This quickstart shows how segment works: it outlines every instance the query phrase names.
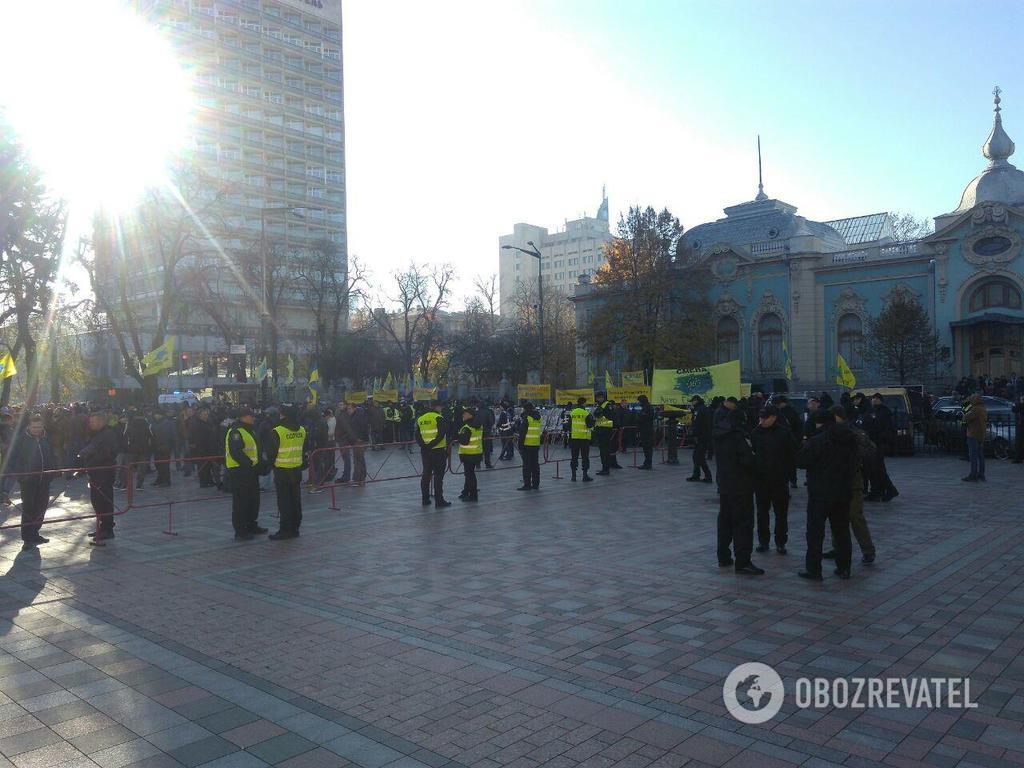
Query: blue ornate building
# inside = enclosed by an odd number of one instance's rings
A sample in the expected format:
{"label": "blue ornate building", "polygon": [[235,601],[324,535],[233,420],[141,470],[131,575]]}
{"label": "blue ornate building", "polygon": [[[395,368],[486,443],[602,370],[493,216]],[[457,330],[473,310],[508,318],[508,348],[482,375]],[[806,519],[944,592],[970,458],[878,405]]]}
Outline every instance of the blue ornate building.
{"label": "blue ornate building", "polygon": [[[717,362],[740,358],[745,380],[766,385],[785,377],[786,350],[792,362],[792,390],[815,389],[835,382],[837,354],[842,354],[862,385],[885,384],[863,359],[863,339],[869,317],[876,316],[895,295],[910,294],[927,310],[950,355],[950,364],[935,372],[938,378],[1022,373],[1023,282],[1021,251],[1024,228],[1024,173],[1008,162],[1015,146],[1002,127],[999,92],[996,88],[993,127],[981,150],[988,164],[965,188],[956,209],[935,217],[935,233],[913,242],[895,242],[889,215],[884,213],[826,222],[813,222],[797,214],[796,206],[768,197],[761,186],[754,200],[725,208],[725,218],[691,228],[683,238],[694,258],[706,263],[715,278],[710,297],[715,313]],[[577,289],[577,311],[585,311],[586,284]],[[585,358],[577,369],[587,371]]]}

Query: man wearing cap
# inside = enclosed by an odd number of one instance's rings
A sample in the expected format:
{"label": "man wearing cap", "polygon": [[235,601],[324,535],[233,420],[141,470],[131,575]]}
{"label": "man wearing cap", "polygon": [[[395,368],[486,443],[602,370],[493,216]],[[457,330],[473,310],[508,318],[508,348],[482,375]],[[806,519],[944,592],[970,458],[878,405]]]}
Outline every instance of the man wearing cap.
{"label": "man wearing cap", "polygon": [[522,472],[523,484],[518,491],[539,490],[540,475],[539,456],[543,430],[541,416],[535,405],[528,401],[523,404],[524,412],[519,424],[519,438],[520,452],[522,459]]}
{"label": "man wearing cap", "polygon": [[78,466],[85,468],[88,472],[91,504],[97,519],[97,531],[89,535],[100,541],[114,538],[114,506],[113,501],[116,457],[122,448],[122,441],[118,430],[110,425],[107,408],[97,407],[90,414],[88,425],[89,431],[89,440],[78,456]]}
{"label": "man wearing cap", "polygon": [[[613,462],[612,444],[613,429],[615,425],[614,418],[614,405],[607,400],[606,392],[598,391],[595,396],[596,406],[593,413],[593,431],[597,441],[602,468],[595,474],[605,476],[610,475],[610,470],[617,461]],[[587,469],[589,465],[589,438],[588,436],[587,455],[584,472],[584,479],[587,480]]]}
{"label": "man wearing cap", "polygon": [[299,536],[302,519],[301,486],[303,472],[308,466],[309,444],[305,429],[300,425],[297,406],[288,405],[283,408],[281,423],[270,432],[266,452],[268,464],[272,466],[279,514],[279,530],[268,537],[273,540],[291,539]]}
{"label": "man wearing cap", "polygon": [[754,501],[755,457],[745,430],[746,418],[739,408],[737,398],[729,396],[715,415],[713,434],[717,474],[720,491],[717,527],[717,554],[720,567],[734,566],[736,574],[761,575],[765,572],[751,562],[754,528]]}
{"label": "man wearing cap", "polygon": [[[590,459],[590,447],[593,429],[596,421],[594,416],[585,408],[586,398],[579,396],[576,407],[570,412],[571,429],[570,434],[571,466],[571,480],[575,483],[580,459],[582,459],[583,482],[591,482],[593,478],[589,477]],[[604,475],[611,474],[605,471]]]}
{"label": "man wearing cap", "polygon": [[693,470],[691,476],[685,479],[689,482],[695,482],[702,481],[706,483],[712,483],[712,474],[707,462],[708,453],[712,443],[712,422],[713,414],[700,396],[694,395],[690,401],[693,413],[691,423],[691,433],[694,440],[693,463]]}
{"label": "man wearing cap", "polygon": [[755,494],[758,544],[756,551],[760,553],[767,552],[771,538],[771,509],[775,514],[775,545],[779,554],[785,554],[788,539],[789,479],[795,470],[795,454],[800,445],[788,425],[779,421],[779,411],[774,405],[767,405],[760,413],[758,426],[752,431],[752,444],[755,455]]}
{"label": "man wearing cap", "polygon": [[476,470],[482,461],[483,453],[483,431],[476,417],[474,408],[467,407],[462,409],[462,423],[457,435],[459,457],[463,467],[464,475],[464,487],[458,499],[465,502],[478,502],[478,487],[476,475]]}
{"label": "man wearing cap", "polygon": [[225,443],[225,467],[231,480],[232,498],[232,522],[236,539],[245,540],[252,539],[255,534],[267,533],[267,529],[258,525],[258,516],[260,504],[259,472],[261,468],[260,453],[254,425],[255,419],[251,408],[243,407],[237,413],[237,418],[228,430]]}
{"label": "man wearing cap", "polygon": [[431,487],[433,491],[433,501],[436,508],[450,507],[452,503],[444,499],[443,490],[443,481],[447,458],[447,437],[448,426],[441,414],[441,403],[436,401],[431,401],[425,412],[417,420],[416,440],[421,450],[422,469],[421,482],[421,493],[423,506],[431,505]]}

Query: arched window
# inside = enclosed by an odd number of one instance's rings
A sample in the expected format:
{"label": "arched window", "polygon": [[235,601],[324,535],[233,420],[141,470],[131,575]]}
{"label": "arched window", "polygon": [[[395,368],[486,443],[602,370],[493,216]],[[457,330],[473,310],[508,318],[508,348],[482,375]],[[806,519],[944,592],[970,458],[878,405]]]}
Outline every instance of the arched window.
{"label": "arched window", "polygon": [[986,282],[974,289],[969,302],[969,311],[973,312],[993,308],[1021,309],[1022,305],[1021,294],[1017,286],[1005,279],[998,279]]}
{"label": "arched window", "polygon": [[853,314],[845,314],[840,319],[838,325],[838,350],[851,369],[863,367],[863,324],[861,318]]}
{"label": "arched window", "polygon": [[780,317],[775,314],[765,314],[760,319],[758,325],[758,353],[761,372],[777,372],[782,371],[785,365],[783,350],[783,326]]}
{"label": "arched window", "polygon": [[722,363],[740,359],[740,346],[739,325],[736,319],[730,316],[724,316],[718,321],[717,332],[717,362]]}

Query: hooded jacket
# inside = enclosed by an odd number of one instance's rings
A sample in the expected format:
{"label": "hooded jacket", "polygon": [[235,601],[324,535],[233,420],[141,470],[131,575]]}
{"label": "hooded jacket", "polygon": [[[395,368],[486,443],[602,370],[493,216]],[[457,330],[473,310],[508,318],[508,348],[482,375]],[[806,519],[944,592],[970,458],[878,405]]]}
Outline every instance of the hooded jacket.
{"label": "hooded jacket", "polygon": [[981,441],[985,440],[987,429],[987,409],[983,404],[983,400],[979,395],[975,394],[970,397],[964,411],[964,415],[963,420],[966,427],[968,437]]}

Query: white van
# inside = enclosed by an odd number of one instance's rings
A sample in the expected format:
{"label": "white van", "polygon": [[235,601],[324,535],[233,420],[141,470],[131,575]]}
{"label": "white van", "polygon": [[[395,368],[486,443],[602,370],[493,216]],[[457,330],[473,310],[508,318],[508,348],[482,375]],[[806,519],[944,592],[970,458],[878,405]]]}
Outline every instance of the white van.
{"label": "white van", "polygon": [[187,404],[194,406],[198,404],[199,400],[197,396],[192,391],[180,392],[176,392],[158,395],[158,404],[162,405],[169,404]]}

